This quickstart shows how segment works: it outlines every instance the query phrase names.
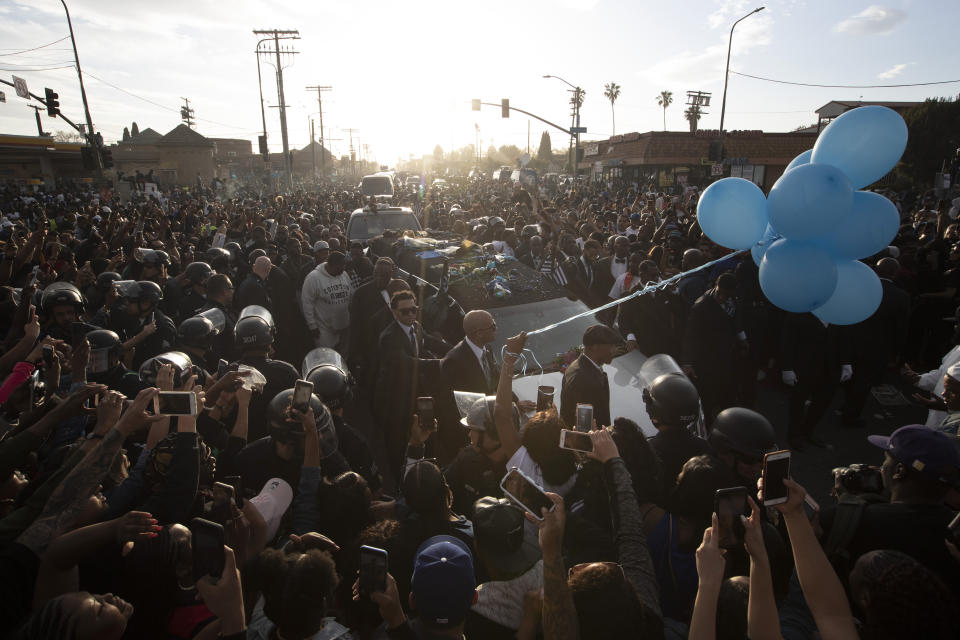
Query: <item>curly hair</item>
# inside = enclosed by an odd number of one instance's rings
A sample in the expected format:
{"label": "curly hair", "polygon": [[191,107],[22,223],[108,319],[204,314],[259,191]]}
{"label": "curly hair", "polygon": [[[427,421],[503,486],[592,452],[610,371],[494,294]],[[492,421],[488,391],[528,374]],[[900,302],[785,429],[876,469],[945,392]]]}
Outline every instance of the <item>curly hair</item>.
{"label": "curly hair", "polygon": [[264,613],[276,626],[284,637],[306,638],[311,637],[320,629],[339,581],[333,559],[325,552],[313,549],[303,553],[288,553],[275,549],[267,549],[259,555],[250,568],[251,579],[254,586],[264,597]]}
{"label": "curly hair", "polygon": [[555,407],[546,410],[538,412],[529,420],[523,428],[521,435],[522,444],[527,450],[534,461],[540,468],[546,482],[553,485],[562,485],[576,470],[573,453],[559,448],[560,432],[565,426]]}
{"label": "curly hair", "polygon": [[585,568],[571,576],[568,582],[578,617],[581,637],[601,640],[625,638],[651,638],[663,636],[663,624],[661,619],[640,601],[633,586],[620,571],[611,570],[608,565],[597,565]]}

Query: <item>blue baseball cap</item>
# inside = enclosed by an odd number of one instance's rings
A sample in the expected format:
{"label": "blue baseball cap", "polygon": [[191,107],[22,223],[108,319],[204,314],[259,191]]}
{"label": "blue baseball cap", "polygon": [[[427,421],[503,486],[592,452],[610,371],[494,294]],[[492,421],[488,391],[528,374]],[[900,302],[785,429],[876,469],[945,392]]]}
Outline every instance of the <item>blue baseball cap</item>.
{"label": "blue baseball cap", "polygon": [[452,536],[440,535],[429,539],[420,546],[415,556],[411,587],[418,615],[436,626],[455,626],[463,621],[473,604],[476,584],[472,554],[464,542]]}
{"label": "blue baseball cap", "polygon": [[892,458],[914,470],[935,476],[939,481],[953,485],[960,470],[960,454],[947,435],[923,425],[916,424],[898,428],[889,436],[872,435],[867,437],[870,443],[885,450]]}

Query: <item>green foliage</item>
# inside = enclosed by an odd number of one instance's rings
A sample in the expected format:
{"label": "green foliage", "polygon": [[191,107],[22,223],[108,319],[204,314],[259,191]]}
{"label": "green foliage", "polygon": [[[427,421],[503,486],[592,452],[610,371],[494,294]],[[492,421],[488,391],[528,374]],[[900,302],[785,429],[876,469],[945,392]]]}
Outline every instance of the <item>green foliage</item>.
{"label": "green foliage", "polygon": [[930,98],[903,114],[908,127],[909,136],[907,146],[900,163],[899,172],[910,177],[918,184],[929,185],[932,181],[936,172],[940,171],[943,161],[951,159],[960,144],[960,101],[946,98]]}
{"label": "green foliage", "polygon": [[552,159],[552,149],[551,140],[549,132],[544,131],[541,136],[538,150],[536,155],[536,159],[541,162],[549,163]]}

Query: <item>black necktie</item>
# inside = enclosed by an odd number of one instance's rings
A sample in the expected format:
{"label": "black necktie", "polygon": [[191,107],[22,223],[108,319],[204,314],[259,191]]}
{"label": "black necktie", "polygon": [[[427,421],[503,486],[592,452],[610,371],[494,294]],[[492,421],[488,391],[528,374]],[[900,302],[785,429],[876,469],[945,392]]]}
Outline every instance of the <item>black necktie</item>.
{"label": "black necktie", "polygon": [[409,334],[411,345],[413,350],[413,354],[416,358],[418,355],[418,342],[417,342],[415,325],[411,325]]}

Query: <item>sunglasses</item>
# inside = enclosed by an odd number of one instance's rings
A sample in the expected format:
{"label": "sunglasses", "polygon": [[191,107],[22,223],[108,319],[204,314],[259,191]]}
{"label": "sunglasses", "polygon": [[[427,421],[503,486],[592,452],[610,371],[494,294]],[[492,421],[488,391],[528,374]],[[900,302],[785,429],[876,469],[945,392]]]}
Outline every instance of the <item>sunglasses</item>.
{"label": "sunglasses", "polygon": [[398,313],[405,315],[416,315],[419,309],[417,306],[406,308],[398,309]]}
{"label": "sunglasses", "polygon": [[588,563],[582,563],[575,565],[568,570],[568,579],[583,571],[587,567],[593,565],[601,565],[607,570],[611,570],[615,568],[625,580],[625,575],[622,567],[619,563],[613,562],[592,562]]}

